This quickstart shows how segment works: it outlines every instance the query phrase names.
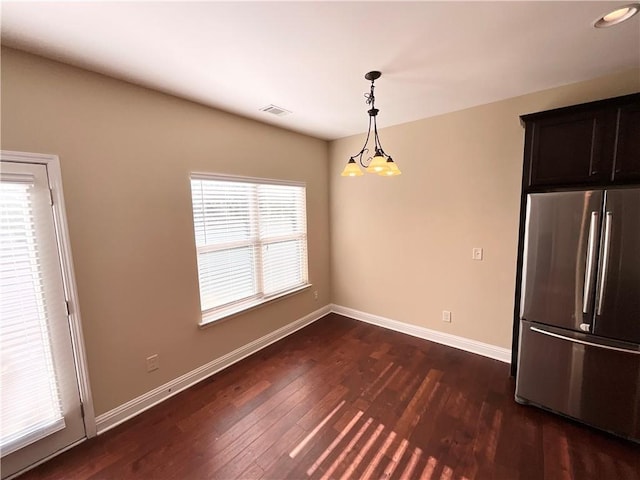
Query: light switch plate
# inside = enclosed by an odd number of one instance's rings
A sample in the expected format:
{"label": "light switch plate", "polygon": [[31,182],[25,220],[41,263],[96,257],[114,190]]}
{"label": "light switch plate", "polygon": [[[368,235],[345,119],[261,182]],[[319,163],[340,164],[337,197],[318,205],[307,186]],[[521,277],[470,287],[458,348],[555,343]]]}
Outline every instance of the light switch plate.
{"label": "light switch plate", "polygon": [[472,256],[473,260],[482,260],[483,258],[483,249],[481,248],[477,248],[477,247],[472,249]]}

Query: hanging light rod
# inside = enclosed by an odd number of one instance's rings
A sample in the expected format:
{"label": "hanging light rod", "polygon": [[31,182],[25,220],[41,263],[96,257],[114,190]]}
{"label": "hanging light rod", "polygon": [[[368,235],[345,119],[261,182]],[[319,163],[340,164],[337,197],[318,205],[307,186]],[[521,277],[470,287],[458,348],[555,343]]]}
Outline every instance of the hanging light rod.
{"label": "hanging light rod", "polygon": [[[370,93],[365,94],[366,104],[372,107],[368,110],[369,118],[369,123],[367,135],[362,149],[356,154],[351,156],[341,175],[350,177],[363,175],[360,165],[369,173],[373,173],[384,176],[391,176],[400,175],[401,172],[391,157],[385,153],[380,143],[377,129],[376,118],[379,110],[375,108],[374,81],[381,77],[381,72],[377,71],[370,71],[365,75],[365,79],[371,82]],[[369,157],[365,160],[369,152],[367,147],[371,134],[372,126],[373,128],[373,157]]]}

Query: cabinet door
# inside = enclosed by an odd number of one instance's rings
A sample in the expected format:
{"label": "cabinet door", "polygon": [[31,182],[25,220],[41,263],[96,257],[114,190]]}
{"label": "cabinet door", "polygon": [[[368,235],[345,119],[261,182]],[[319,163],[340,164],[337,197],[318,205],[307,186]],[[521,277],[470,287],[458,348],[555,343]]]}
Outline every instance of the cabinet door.
{"label": "cabinet door", "polygon": [[532,125],[533,129],[530,164],[531,168],[529,182],[530,186],[593,184],[605,182],[611,178],[611,158],[610,151],[611,135],[607,128],[607,110],[601,110],[555,115],[551,118],[543,118],[535,120]]}
{"label": "cabinet door", "polygon": [[617,136],[617,140],[615,152],[615,160],[614,181],[627,182],[640,180],[640,104],[636,104],[625,106],[619,109]]}

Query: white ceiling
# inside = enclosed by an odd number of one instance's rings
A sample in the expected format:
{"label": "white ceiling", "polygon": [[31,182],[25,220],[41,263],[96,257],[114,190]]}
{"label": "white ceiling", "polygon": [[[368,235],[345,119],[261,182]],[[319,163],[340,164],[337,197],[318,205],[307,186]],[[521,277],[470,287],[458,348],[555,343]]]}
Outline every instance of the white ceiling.
{"label": "white ceiling", "polygon": [[[376,105],[380,110],[378,122],[380,128],[634,68],[640,68],[640,14],[625,23],[604,30],[591,27],[597,18],[627,1],[471,2],[14,2],[2,1],[2,43],[231,112],[322,138],[333,139],[365,131],[368,119],[363,95],[370,87],[363,74],[374,69],[382,71],[382,78],[376,82]],[[277,117],[258,110],[271,103],[294,112],[287,117]]]}

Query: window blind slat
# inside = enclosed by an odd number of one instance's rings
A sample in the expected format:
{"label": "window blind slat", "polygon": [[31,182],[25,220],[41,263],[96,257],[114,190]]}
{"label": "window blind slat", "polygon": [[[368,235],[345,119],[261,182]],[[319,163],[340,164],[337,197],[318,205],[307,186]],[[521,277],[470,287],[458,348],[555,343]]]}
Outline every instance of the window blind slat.
{"label": "window blind slat", "polygon": [[198,255],[198,269],[202,311],[222,315],[227,310],[236,312],[243,301],[249,306],[272,295],[297,288],[307,283],[306,194],[304,186],[254,182],[235,179],[208,178],[199,174],[191,177],[195,242]]}

